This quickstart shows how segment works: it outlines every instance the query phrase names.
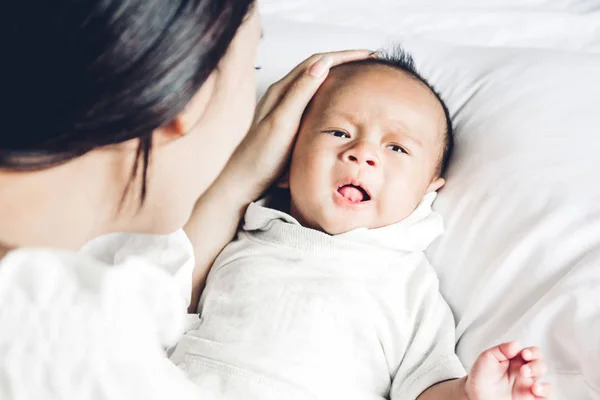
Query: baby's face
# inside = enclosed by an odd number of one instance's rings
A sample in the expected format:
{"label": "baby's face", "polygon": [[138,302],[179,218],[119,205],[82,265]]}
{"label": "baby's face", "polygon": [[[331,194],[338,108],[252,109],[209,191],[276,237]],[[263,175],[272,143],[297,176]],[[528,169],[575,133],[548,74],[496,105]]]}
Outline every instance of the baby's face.
{"label": "baby's face", "polygon": [[445,119],[442,107],[428,88],[402,71],[387,66],[375,65],[365,66],[349,65],[334,69],[316,95],[304,117],[292,158],[289,180],[291,195],[291,214],[305,226],[324,231],[330,234],[339,234],[359,227],[376,228],[399,222],[411,214],[426,193],[439,189],[445,183],[436,173],[443,146]]}

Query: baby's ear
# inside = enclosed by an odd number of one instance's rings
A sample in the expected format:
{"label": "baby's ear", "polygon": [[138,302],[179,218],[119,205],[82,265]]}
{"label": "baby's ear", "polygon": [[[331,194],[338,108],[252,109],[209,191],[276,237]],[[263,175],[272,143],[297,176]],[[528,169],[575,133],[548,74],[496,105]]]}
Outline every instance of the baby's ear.
{"label": "baby's ear", "polygon": [[430,183],[429,187],[427,189],[427,193],[430,193],[438,191],[441,187],[443,187],[445,183],[445,179],[440,177],[439,177],[434,180],[434,181]]}

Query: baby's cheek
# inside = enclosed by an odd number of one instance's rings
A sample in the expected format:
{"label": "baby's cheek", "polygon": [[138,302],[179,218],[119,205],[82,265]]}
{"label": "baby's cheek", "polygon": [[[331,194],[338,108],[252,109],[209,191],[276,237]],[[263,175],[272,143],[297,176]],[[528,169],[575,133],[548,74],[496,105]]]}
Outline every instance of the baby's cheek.
{"label": "baby's cheek", "polygon": [[379,226],[386,226],[394,224],[400,222],[408,216],[404,202],[399,198],[397,200],[390,204],[385,207],[380,213],[380,217]]}
{"label": "baby's cheek", "polygon": [[410,215],[420,202],[422,198],[422,196],[417,195],[415,188],[406,182],[397,182],[391,190],[384,197],[380,203],[379,212],[380,210],[380,217],[383,219],[382,224],[387,225],[393,224],[401,221]]}

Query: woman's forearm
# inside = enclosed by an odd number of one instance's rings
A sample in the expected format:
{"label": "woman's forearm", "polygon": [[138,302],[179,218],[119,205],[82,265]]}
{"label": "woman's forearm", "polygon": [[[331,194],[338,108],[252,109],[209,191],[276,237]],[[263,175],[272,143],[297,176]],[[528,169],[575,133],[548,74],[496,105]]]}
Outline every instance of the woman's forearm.
{"label": "woman's forearm", "polygon": [[214,261],[223,248],[233,239],[241,219],[249,203],[254,200],[252,193],[234,180],[228,178],[225,171],[203,195],[197,202],[192,214],[184,229],[194,247],[195,265],[192,280],[192,296],[190,305],[188,309],[189,312],[196,312],[198,302],[206,281],[208,273]]}

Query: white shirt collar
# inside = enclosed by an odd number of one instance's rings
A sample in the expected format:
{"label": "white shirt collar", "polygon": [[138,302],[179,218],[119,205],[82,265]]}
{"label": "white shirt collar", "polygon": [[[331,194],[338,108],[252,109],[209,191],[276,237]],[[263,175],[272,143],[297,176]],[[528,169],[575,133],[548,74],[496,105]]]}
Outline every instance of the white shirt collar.
{"label": "white shirt collar", "polygon": [[437,237],[443,233],[443,221],[441,216],[432,210],[432,205],[437,195],[434,191],[427,194],[413,212],[405,219],[395,224],[376,229],[360,228],[338,235],[331,235],[308,228],[302,227],[298,221],[287,213],[267,207],[268,198],[250,204],[246,212],[243,230],[251,234],[260,236],[261,240],[273,241],[279,244],[314,251],[321,247],[339,248],[351,248],[353,243],[381,247],[391,250],[406,252],[420,252],[425,250]]}

